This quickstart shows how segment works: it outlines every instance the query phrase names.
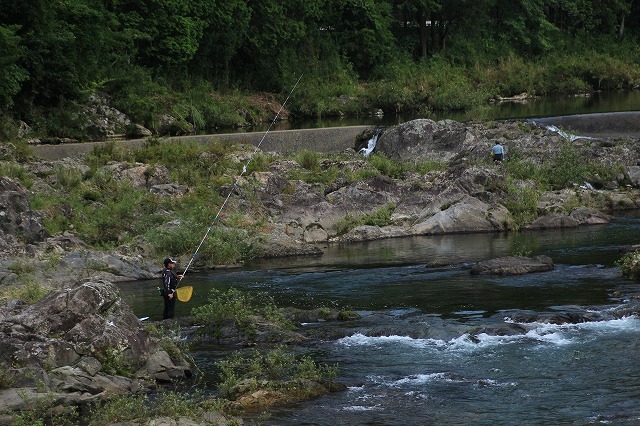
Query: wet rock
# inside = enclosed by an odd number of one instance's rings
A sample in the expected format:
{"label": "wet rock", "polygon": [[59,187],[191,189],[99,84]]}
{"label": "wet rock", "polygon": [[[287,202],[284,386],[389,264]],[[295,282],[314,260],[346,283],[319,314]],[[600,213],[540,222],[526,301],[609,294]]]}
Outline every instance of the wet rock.
{"label": "wet rock", "polygon": [[525,229],[536,230],[542,229],[561,228],[571,228],[579,226],[580,223],[575,219],[566,214],[555,213],[544,216],[539,217],[531,223],[525,226]]}
{"label": "wet rock", "polygon": [[367,241],[371,241],[380,239],[402,237],[412,235],[411,231],[399,226],[386,226],[382,227],[369,225],[362,225],[353,229],[346,234],[331,239],[331,241],[337,241],[343,243],[347,243]]}
{"label": "wet rock", "polygon": [[517,275],[538,272],[544,272],[554,270],[554,265],[552,260],[549,256],[541,255],[530,258],[521,256],[511,256],[483,261],[477,263],[471,267],[470,272],[473,275]]}
{"label": "wet rock", "polygon": [[614,217],[608,214],[599,211],[595,209],[583,206],[577,208],[571,212],[570,217],[577,221],[581,225],[590,225],[605,224],[610,222]]}

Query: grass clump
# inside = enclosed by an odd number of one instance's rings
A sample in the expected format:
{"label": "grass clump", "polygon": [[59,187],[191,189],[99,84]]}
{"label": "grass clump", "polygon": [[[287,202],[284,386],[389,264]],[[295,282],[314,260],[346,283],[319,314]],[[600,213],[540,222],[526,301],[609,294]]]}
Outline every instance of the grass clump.
{"label": "grass clump", "polygon": [[395,160],[389,158],[383,154],[375,153],[367,158],[368,162],[383,175],[393,178],[401,178],[403,174],[411,172],[418,173],[422,175],[432,171],[442,171],[446,169],[446,162],[426,160],[427,161],[414,162]]}
{"label": "grass clump", "polygon": [[298,358],[292,354],[284,352],[282,346],[267,352],[262,352],[256,349],[244,353],[237,351],[227,359],[221,361],[217,364],[220,370],[220,380],[219,389],[222,396],[233,398],[238,391],[238,386],[242,384],[242,391],[254,391],[260,389],[299,389],[302,381],[311,381],[332,384],[335,380],[339,372],[338,366],[320,365],[307,356]]}
{"label": "grass clump", "polygon": [[171,391],[167,391],[152,395],[117,395],[110,398],[105,402],[97,405],[91,410],[89,426],[104,426],[122,422],[152,419],[156,417],[168,417],[176,419],[180,417],[185,417],[195,421],[201,420],[203,414],[207,412],[222,412],[224,408],[224,403],[217,399],[204,397],[198,392],[183,393]]}
{"label": "grass clump", "polygon": [[616,262],[616,265],[619,266],[623,275],[635,281],[640,281],[640,251],[634,251],[624,255],[623,257]]}
{"label": "grass clump", "polygon": [[516,181],[510,177],[507,181],[507,197],[505,201],[505,206],[509,211],[513,218],[513,225],[516,230],[529,223],[530,223],[538,217],[537,203],[540,197],[540,191],[530,182]]}
{"label": "grass clump", "polygon": [[367,225],[372,226],[377,226],[381,227],[393,224],[391,217],[396,207],[395,203],[388,203],[370,214],[366,214],[358,217],[352,215],[348,215],[341,221],[337,224],[337,234],[342,235],[359,226]]}
{"label": "grass clump", "polygon": [[215,289],[211,290],[207,304],[194,308],[191,313],[197,320],[205,324],[207,332],[213,333],[214,338],[222,338],[222,328],[228,324],[232,324],[250,336],[256,333],[256,323],[262,318],[288,329],[294,328],[293,324],[288,320],[279,308],[277,308],[272,298],[266,297],[261,301],[256,297],[232,288],[225,291]]}
{"label": "grass clump", "polygon": [[30,189],[33,185],[33,178],[29,172],[21,165],[17,163],[9,161],[0,161],[0,176],[4,176],[8,177],[21,183],[25,188]]}

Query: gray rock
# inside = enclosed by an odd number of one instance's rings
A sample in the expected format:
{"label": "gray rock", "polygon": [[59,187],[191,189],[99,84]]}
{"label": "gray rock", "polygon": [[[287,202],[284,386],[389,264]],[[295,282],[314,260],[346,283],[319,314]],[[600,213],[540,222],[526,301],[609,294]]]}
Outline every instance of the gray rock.
{"label": "gray rock", "polygon": [[467,130],[463,124],[451,121],[436,122],[428,119],[417,119],[386,129],[378,139],[375,151],[383,153],[394,159],[410,159],[449,160],[460,151],[467,137]]}
{"label": "gray rock", "polygon": [[28,243],[32,243],[43,241],[47,236],[39,215],[30,208],[28,197],[29,193],[21,184],[7,177],[0,177],[0,231],[6,234],[16,236],[23,239]]}
{"label": "gray rock", "polygon": [[557,213],[553,213],[548,215],[539,217],[529,224],[525,226],[525,229],[535,230],[539,229],[562,228],[570,228],[579,226],[580,222],[576,219],[566,214]]}
{"label": "gray rock", "polygon": [[164,165],[154,166],[138,163],[133,164],[124,162],[120,162],[107,165],[100,169],[101,172],[113,177],[116,181],[127,181],[135,188],[149,188],[156,185],[169,184],[169,171]]}
{"label": "gray rock", "polygon": [[[154,381],[173,381],[190,376],[190,366],[173,361],[157,341],[151,339],[143,325],[131,311],[112,284],[105,281],[88,281],[66,289],[54,291],[34,305],[10,305],[7,301],[0,311],[10,313],[0,317],[0,337],[4,343],[0,347],[0,361],[4,366],[21,365],[26,367],[9,369],[14,378],[14,383],[22,389],[0,391],[0,413],[12,410],[21,410],[28,406],[23,396],[28,398],[46,395],[64,405],[104,397],[114,393],[137,392],[154,384]],[[35,379],[43,389],[36,391],[29,387]],[[131,372],[127,377],[116,375],[112,369]]]}
{"label": "gray rock", "polygon": [[512,256],[478,262],[470,268],[470,273],[473,275],[518,275],[536,272],[544,272],[554,270],[554,264],[551,258],[545,255],[541,255],[531,258],[520,256]]}
{"label": "gray rock", "polygon": [[495,205],[491,206],[475,198],[468,196],[458,202],[413,225],[411,230],[414,235],[425,235],[468,232],[480,232],[503,231],[509,229],[511,221],[509,214],[506,208],[500,205]]}

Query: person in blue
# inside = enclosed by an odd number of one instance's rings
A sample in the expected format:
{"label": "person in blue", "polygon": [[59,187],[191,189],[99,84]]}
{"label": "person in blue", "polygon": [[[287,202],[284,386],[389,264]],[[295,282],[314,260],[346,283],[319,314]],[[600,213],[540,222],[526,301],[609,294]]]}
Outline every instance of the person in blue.
{"label": "person in blue", "polygon": [[505,152],[504,147],[499,143],[501,142],[497,142],[493,147],[491,151],[493,155],[493,159],[494,163],[503,161]]}
{"label": "person in blue", "polygon": [[163,284],[162,293],[164,301],[163,321],[174,317],[175,303],[176,303],[175,292],[180,278],[183,278],[183,275],[177,275],[174,270],[176,266],[177,262],[171,258],[166,258],[164,261],[164,268],[162,272],[162,278]]}

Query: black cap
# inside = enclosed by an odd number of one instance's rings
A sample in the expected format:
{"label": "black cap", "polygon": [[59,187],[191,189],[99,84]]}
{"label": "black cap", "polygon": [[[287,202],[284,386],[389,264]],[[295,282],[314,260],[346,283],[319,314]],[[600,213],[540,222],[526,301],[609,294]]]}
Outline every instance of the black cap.
{"label": "black cap", "polygon": [[171,263],[175,264],[178,262],[171,258],[166,258],[164,261],[164,266],[166,267]]}

